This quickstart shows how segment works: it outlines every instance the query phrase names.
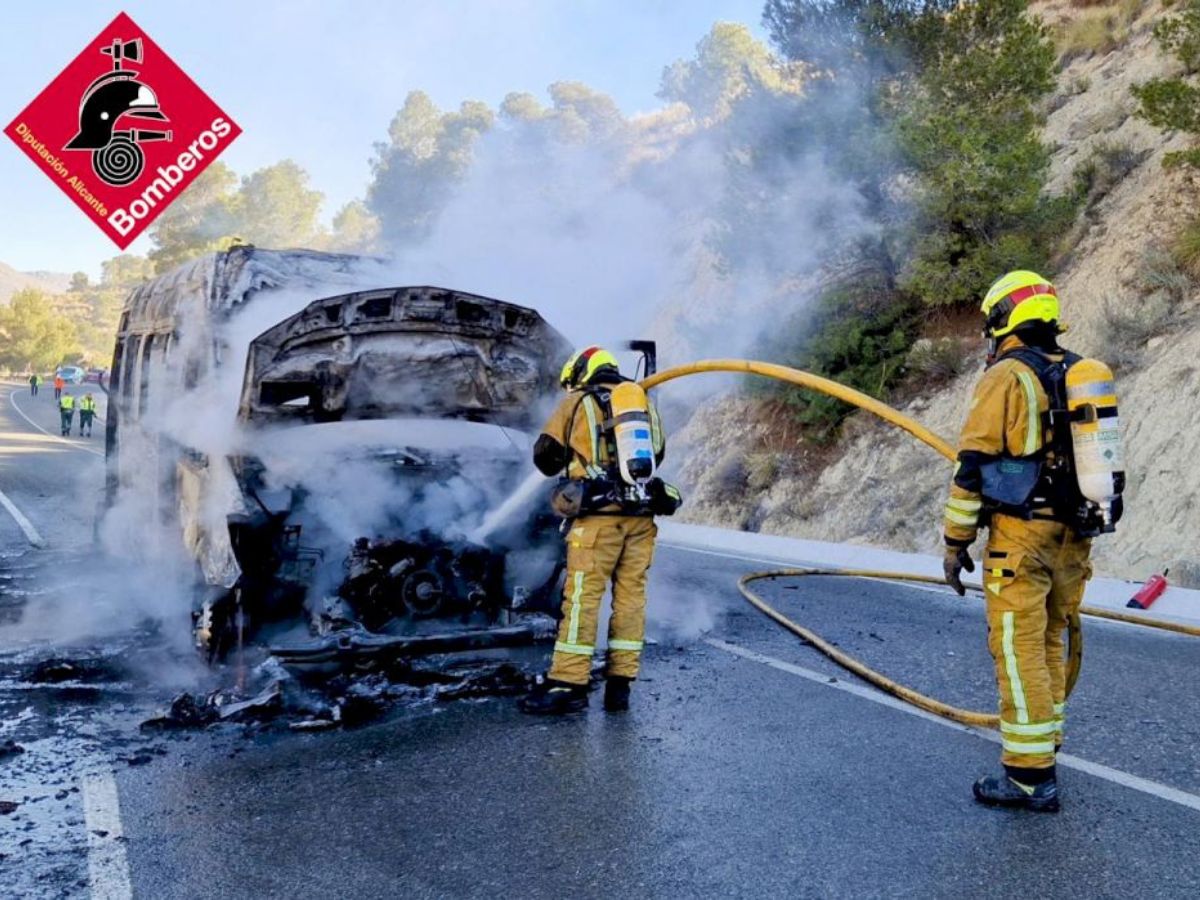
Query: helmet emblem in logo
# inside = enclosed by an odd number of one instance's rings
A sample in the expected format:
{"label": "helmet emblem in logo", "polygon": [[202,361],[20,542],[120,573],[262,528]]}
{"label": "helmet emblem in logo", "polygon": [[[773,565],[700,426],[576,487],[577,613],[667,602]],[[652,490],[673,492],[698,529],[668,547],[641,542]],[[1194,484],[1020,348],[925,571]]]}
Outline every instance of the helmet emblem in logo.
{"label": "helmet emblem in logo", "polygon": [[139,145],[146,141],[172,141],[172,131],[152,130],[135,127],[139,120],[166,121],[154,91],[141,80],[138,72],[123,65],[125,61],[140,63],[143,58],[142,39],[127,41],[114,39],[110,45],[100,48],[100,52],[113,58],[113,67],[91,83],[80,100],[78,133],[63,149],[91,151],[93,172],[110,186],[125,186],[137,180],[145,167],[145,156]]}

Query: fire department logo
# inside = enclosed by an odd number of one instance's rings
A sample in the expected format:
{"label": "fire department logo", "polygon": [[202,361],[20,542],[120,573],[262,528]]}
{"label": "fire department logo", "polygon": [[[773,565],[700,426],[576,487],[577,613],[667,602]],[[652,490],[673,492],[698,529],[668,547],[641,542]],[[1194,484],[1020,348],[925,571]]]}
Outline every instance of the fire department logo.
{"label": "fire department logo", "polygon": [[5,128],[5,133],[123,250],[240,134],[240,128],[123,12],[108,26]]}

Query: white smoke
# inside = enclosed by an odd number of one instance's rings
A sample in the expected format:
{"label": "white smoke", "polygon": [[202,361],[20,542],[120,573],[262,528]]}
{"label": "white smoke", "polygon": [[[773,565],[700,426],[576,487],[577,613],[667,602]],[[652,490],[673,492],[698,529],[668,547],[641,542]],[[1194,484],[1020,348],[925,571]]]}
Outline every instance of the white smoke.
{"label": "white smoke", "polygon": [[[388,267],[367,266],[338,284],[258,292],[215,333],[204,313],[180,325],[178,357],[191,345],[214,345],[221,358],[196,385],[183,389],[178,375],[151,367],[151,378],[177,388],[151,392],[142,423],[151,429],[151,441],[141,444],[127,428],[120,451],[146,475],[104,518],[103,545],[113,556],[169,563],[178,575],[171,584],[191,584],[191,558],[163,522],[173,518],[153,484],[160,462],[152,446],[160,439],[204,457],[201,520],[192,525],[219,541],[242,498],[226,461],[247,448],[236,417],[248,347],[256,336],[321,296],[383,286],[435,284],[532,307],[577,345],[650,337],[659,341],[661,367],[700,357],[744,355],[776,322],[802,308],[809,294],[796,286],[842,245],[872,231],[856,189],[835,176],[823,157],[812,153],[780,164],[761,176],[727,134],[699,127],[678,105],[634,121],[618,136],[587,144],[556,139],[528,124],[502,124],[479,140],[468,174],[439,215],[427,241],[394,250]],[[267,487],[280,492],[303,490],[327,531],[330,552],[341,553],[355,537],[377,535],[399,519],[454,538],[472,533],[506,498],[479,488],[486,479],[454,479],[416,498],[393,484],[370,461],[345,461],[346,431],[325,442],[312,427],[276,432],[277,448],[268,454]],[[130,589],[132,608],[179,622],[191,607],[190,593],[156,577],[150,590]],[[768,215],[739,222],[736,254],[723,258],[715,248],[724,206],[734,196],[759,198]],[[695,634],[711,625],[712,612],[692,599],[685,603],[657,602],[656,620],[679,633]],[[763,103],[761,111],[742,109],[742,126],[763,132],[781,131],[787,107]],[[668,393],[698,403],[730,383],[710,380]],[[229,586],[237,574],[228,558],[205,576]],[[411,443],[414,436],[429,437],[425,429],[409,429],[382,444]],[[687,410],[667,408],[667,431],[682,426]],[[653,152],[636,139],[658,129]]]}

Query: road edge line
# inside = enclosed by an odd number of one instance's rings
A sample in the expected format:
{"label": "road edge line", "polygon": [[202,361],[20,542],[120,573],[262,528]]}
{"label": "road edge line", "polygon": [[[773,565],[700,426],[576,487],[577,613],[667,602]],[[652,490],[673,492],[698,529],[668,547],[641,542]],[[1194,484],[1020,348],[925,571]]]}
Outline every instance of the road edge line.
{"label": "road edge line", "polygon": [[[958,723],[932,714],[874,689],[772,657],[717,638],[704,638],[706,644],[728,653],[876,703],[937,724],[955,731],[966,733],[993,743],[1000,743],[999,733]],[[1065,768],[1073,769],[1130,789],[1200,812],[1200,796],[1114,768],[1066,753],[1058,753],[1056,762]]]}
{"label": "road edge line", "polygon": [[94,900],[132,900],[131,876],[125,847],[118,792],[114,773],[110,768],[82,776],[81,780],[82,796],[88,845],[88,866],[90,897]]}
{"label": "road edge line", "polygon": [[31,545],[38,548],[44,548],[47,544],[33,524],[19,509],[15,503],[0,489],[0,506],[4,507],[16,523]]}

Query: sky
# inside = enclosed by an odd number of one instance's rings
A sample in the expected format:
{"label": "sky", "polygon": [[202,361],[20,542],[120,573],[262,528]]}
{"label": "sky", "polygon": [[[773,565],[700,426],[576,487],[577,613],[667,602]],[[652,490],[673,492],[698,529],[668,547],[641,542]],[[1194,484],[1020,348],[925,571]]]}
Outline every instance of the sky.
{"label": "sky", "polygon": [[[575,79],[612,96],[626,116],[659,107],[655,94],[664,65],[689,56],[715,21],[743,22],[762,40],[762,0],[366,0],[269,2],[130,0],[122,4],[65,0],[53,3],[5,3],[0,19],[6,50],[0,57],[0,121],[6,125],[119,11],[127,12],[245,131],[221,158],[240,175],[291,157],[310,173],[312,186],[327,195],[322,211],[326,222],[343,203],[364,195],[373,143],[385,138],[387,126],[409,90],[425,90],[441,108],[453,108],[469,98],[496,106],[509,91],[528,91],[543,99],[551,82]],[[120,251],[7,137],[0,137],[0,260],[19,270],[83,271],[97,278],[101,262]],[[144,234],[128,250],[145,254],[150,242]]]}

